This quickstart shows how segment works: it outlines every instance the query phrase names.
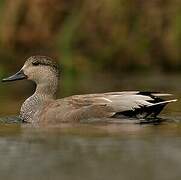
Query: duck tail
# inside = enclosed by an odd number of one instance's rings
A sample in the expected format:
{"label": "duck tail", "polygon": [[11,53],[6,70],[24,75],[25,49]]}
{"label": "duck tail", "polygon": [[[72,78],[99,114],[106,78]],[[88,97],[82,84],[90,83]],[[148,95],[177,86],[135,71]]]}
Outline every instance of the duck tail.
{"label": "duck tail", "polygon": [[160,113],[167,104],[172,102],[176,102],[177,100],[178,99],[175,99],[171,100],[167,100],[152,104],[153,105],[147,106],[146,110],[147,114],[145,117],[146,119],[148,116],[155,117],[153,118],[157,117],[158,113],[159,115]]}
{"label": "duck tail", "polygon": [[156,103],[149,106],[148,107],[156,106],[161,105],[165,105],[169,103],[178,101],[178,99],[174,99],[172,100],[167,100]]}

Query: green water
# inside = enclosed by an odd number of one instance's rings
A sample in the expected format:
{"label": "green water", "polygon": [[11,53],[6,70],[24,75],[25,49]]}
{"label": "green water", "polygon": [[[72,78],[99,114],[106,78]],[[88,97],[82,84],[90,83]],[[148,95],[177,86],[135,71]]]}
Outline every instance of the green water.
{"label": "green water", "polygon": [[[161,116],[168,120],[158,125],[148,124],[135,124],[131,123],[109,124],[80,124],[74,125],[68,124],[64,124],[54,127],[29,127],[16,122],[9,124],[1,123],[0,128],[0,157],[1,161],[0,170],[0,179],[27,180],[42,179],[47,180],[51,179],[74,180],[130,180],[134,179],[145,180],[179,180],[181,176],[180,166],[181,168],[181,102],[179,101],[176,103],[170,104],[163,112]],[[180,96],[181,85],[179,83],[181,79],[178,77],[165,77],[160,79],[150,80],[146,80],[141,78],[130,80],[123,79],[121,85],[117,84],[117,80],[113,87],[110,84],[110,89],[139,89],[152,89],[173,92],[178,99]],[[5,106],[1,111],[3,115],[11,112],[16,113],[20,105],[20,101],[13,101],[9,106],[6,101],[10,102],[7,94],[1,104]],[[5,109],[6,105],[11,108]]]}

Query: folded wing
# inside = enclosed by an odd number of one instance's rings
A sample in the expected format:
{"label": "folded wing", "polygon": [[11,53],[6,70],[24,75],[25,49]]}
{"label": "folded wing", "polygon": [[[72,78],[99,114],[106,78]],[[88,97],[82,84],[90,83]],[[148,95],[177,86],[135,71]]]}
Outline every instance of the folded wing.
{"label": "folded wing", "polygon": [[138,117],[145,118],[149,116],[151,116],[156,117],[162,110],[165,106],[167,104],[171,102],[175,102],[177,100],[165,100],[160,97],[172,96],[170,95],[172,94],[164,94],[152,92],[127,91],[123,92],[114,92],[99,94],[94,94],[77,96],[73,96],[74,101],[74,105],[79,104],[79,106],[92,106],[92,105],[109,107],[109,111],[111,109],[113,113],[111,117],[118,118],[123,115],[131,117]]}

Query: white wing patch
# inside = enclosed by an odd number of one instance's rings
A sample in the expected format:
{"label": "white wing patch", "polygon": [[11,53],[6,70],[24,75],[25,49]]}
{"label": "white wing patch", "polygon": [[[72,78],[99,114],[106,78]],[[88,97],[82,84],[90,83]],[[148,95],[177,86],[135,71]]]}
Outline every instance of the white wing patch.
{"label": "white wing patch", "polygon": [[108,95],[103,99],[107,101],[107,105],[111,107],[116,112],[118,112],[132,110],[140,108],[144,106],[150,106],[154,104],[148,101],[154,100],[151,97],[147,96],[132,94],[124,94],[122,95]]}
{"label": "white wing patch", "polygon": [[110,99],[103,97],[101,99],[105,100],[111,103],[112,101]]}

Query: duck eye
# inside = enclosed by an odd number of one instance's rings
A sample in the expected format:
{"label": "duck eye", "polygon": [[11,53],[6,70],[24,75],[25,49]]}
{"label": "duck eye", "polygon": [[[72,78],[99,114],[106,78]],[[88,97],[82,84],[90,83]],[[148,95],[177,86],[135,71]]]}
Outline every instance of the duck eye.
{"label": "duck eye", "polygon": [[33,62],[32,64],[33,66],[37,66],[41,64],[38,62]]}

